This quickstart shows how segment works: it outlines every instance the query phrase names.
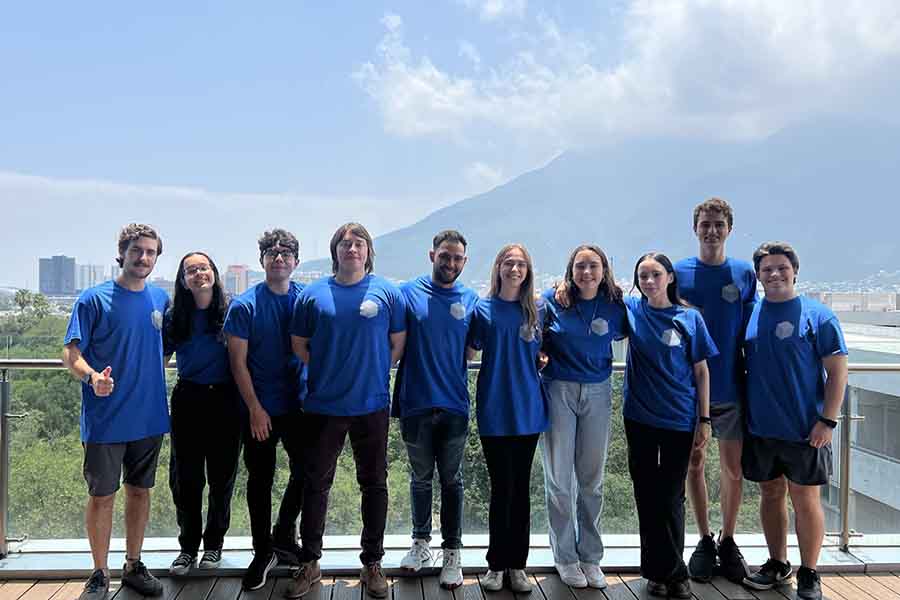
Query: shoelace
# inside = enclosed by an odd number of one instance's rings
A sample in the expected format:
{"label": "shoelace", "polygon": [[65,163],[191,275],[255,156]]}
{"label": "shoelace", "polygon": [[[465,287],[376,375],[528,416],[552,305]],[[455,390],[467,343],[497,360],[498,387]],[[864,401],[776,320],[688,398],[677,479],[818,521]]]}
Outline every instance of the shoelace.
{"label": "shoelace", "polygon": [[173,562],[173,566],[190,566],[193,562],[193,557],[186,553],[180,553]]}
{"label": "shoelace", "polygon": [[[445,566],[451,566],[455,567],[460,565],[461,561],[460,553],[457,550],[456,552],[448,555],[448,564]],[[440,549],[437,553],[434,558],[434,564],[438,563],[444,556],[444,551]]]}
{"label": "shoelace", "polygon": [[201,561],[218,562],[221,560],[221,550],[208,550],[210,551],[205,551],[202,557]]}
{"label": "shoelace", "polygon": [[105,587],[105,577],[102,571],[98,570],[91,575],[86,587],[87,591],[91,592],[95,592],[104,587]]}

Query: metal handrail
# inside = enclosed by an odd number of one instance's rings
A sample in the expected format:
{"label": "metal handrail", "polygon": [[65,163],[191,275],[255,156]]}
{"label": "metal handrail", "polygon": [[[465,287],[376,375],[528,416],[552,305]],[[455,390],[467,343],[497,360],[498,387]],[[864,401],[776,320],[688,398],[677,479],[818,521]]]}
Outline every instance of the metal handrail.
{"label": "metal handrail", "polygon": [[[0,559],[8,554],[8,535],[9,445],[9,420],[15,418],[20,418],[24,415],[10,414],[10,385],[9,370],[64,370],[62,359],[0,359]],[[841,427],[840,470],[840,498],[839,502],[841,517],[840,548],[845,552],[849,551],[849,542],[852,534],[849,523],[851,424],[864,418],[852,413],[849,384],[840,418]],[[865,363],[849,363],[849,374],[860,373],[900,373],[900,363],[869,364]],[[625,362],[613,362],[613,371],[622,372],[625,368]],[[481,362],[473,361],[468,364],[469,370],[478,370]],[[166,368],[173,369],[177,366],[171,361]]]}

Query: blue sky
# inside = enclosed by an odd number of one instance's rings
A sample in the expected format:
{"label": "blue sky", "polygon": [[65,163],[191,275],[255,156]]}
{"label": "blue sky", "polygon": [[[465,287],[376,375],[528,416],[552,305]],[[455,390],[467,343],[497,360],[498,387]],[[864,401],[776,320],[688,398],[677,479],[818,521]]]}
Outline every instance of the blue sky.
{"label": "blue sky", "polygon": [[0,285],[35,285],[37,253],[74,253],[79,262],[106,262],[122,220],[145,220],[158,224],[179,256],[188,247],[208,247],[226,262],[252,262],[255,235],[264,227],[283,224],[297,231],[308,257],[322,255],[329,233],[346,218],[368,219],[377,234],[410,223],[439,207],[486,190],[540,165],[570,148],[646,134],[758,138],[799,118],[821,113],[887,114],[897,105],[900,7],[894,0],[842,3],[815,0],[742,2],[704,0],[612,1],[457,0],[337,2],[217,3],[7,3],[0,11],[0,190],[6,219]]}

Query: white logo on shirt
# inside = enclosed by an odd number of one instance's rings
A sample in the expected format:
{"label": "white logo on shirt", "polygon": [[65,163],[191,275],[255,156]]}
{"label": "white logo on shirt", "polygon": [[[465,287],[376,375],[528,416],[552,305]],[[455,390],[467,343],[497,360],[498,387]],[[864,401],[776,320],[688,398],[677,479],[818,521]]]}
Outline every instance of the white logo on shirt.
{"label": "white logo on shirt", "polygon": [[361,303],[359,310],[360,316],[370,319],[378,315],[379,309],[378,304],[372,300],[366,300]]}
{"label": "white logo on shirt", "polygon": [[526,342],[531,342],[535,340],[535,327],[529,327],[527,323],[525,323],[520,326],[519,331],[519,335],[522,340]]}
{"label": "white logo on shirt", "polygon": [[775,334],[778,339],[785,339],[792,336],[794,331],[794,326],[791,322],[787,321],[782,322],[778,323],[775,329]]}
{"label": "white logo on shirt", "polygon": [[161,330],[163,322],[163,314],[158,310],[154,310],[151,314],[151,321],[156,330]]}
{"label": "white logo on shirt", "polygon": [[663,332],[661,336],[661,341],[666,345],[672,347],[679,346],[681,343],[681,336],[677,330],[673,328],[674,329],[668,329]]}
{"label": "white logo on shirt", "polygon": [[455,319],[460,320],[465,319],[466,310],[464,305],[460,302],[456,302],[450,305],[450,313]]}
{"label": "white logo on shirt", "polygon": [[609,330],[608,323],[606,319],[599,317],[592,321],[590,327],[592,332],[598,336],[602,336],[607,334]]}
{"label": "white logo on shirt", "polygon": [[723,300],[730,303],[734,303],[739,299],[740,295],[740,290],[736,285],[732,283],[722,287],[721,296]]}

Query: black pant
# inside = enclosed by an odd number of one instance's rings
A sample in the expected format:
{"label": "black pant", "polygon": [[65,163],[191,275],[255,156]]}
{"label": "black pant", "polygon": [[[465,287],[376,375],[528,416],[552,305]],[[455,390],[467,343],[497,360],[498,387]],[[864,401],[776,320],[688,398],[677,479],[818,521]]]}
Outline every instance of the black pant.
{"label": "black pant", "polygon": [[489,545],[487,553],[487,560],[490,570],[499,571],[506,569],[525,569],[530,543],[530,486],[531,468],[540,434],[519,436],[482,436],[481,441],[491,485],[489,513]]}
{"label": "black pant", "polygon": [[[179,379],[173,390],[171,398],[171,449],[169,469],[169,482],[176,510],[177,522],[180,528],[179,543],[182,551],[192,555],[197,555],[202,540],[206,550],[221,549],[230,523],[231,501],[241,447],[241,415],[238,408],[239,396],[233,383],[210,385],[202,385]],[[202,528],[202,496],[207,479],[209,485],[206,527]]]}
{"label": "black pant", "polygon": [[276,448],[280,440],[289,458],[290,477],[282,498],[274,534],[281,540],[294,542],[296,538],[296,521],[304,505],[303,486],[303,446],[301,442],[304,413],[297,412],[276,416],[270,416],[272,428],[267,439],[263,441],[253,439],[249,426],[249,416],[244,416],[244,461],[248,472],[247,487],[247,503],[250,517],[253,548],[256,553],[268,553],[272,546],[271,522],[272,500],[272,490],[276,466]]}
{"label": "black pant", "polygon": [[361,512],[363,524],[360,559],[364,566],[380,561],[384,554],[383,544],[388,505],[387,472],[387,445],[389,422],[389,410],[385,409],[374,413],[348,417],[313,414],[306,414],[304,421],[305,479],[304,493],[306,501],[301,522],[301,534],[303,550],[303,561],[318,560],[322,553],[322,544],[327,512],[328,496],[334,480],[336,465],[348,432],[355,460],[357,481],[361,491]]}
{"label": "black pant", "polygon": [[685,529],[685,483],[693,442],[694,433],[656,428],[626,418],[624,422],[628,448],[628,461],[638,513],[641,545],[641,574],[647,579],[658,582],[681,581],[689,576],[683,560]]}

